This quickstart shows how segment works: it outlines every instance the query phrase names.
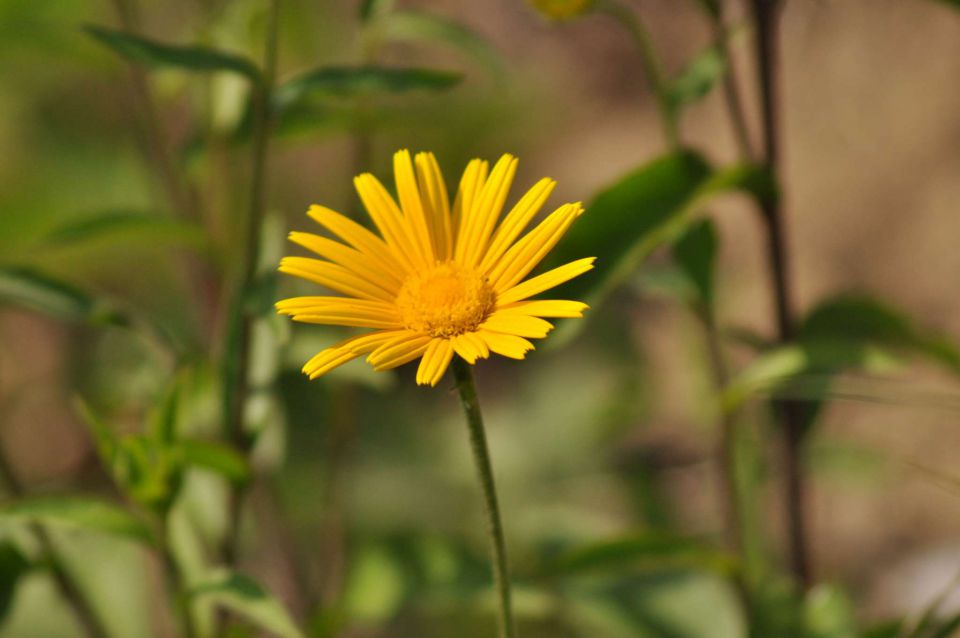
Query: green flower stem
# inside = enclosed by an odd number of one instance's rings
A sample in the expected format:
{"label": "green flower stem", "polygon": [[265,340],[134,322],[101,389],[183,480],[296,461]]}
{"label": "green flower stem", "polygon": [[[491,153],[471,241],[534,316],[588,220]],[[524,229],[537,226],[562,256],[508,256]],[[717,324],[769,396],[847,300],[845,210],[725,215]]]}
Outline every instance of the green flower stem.
{"label": "green flower stem", "polygon": [[647,80],[656,99],[666,140],[671,149],[680,147],[677,113],[671,102],[668,90],[668,79],[663,64],[658,55],[649,32],[637,14],[629,7],[615,0],[605,0],[597,3],[596,10],[605,13],[618,21],[628,32],[638,47],[641,61]]}
{"label": "green flower stem", "polygon": [[488,525],[488,531],[493,553],[494,576],[499,602],[499,638],[514,638],[516,634],[513,620],[508,562],[492,467],[489,454],[483,422],[471,366],[459,357],[455,357],[452,365],[457,387],[466,417],[472,453],[483,493]]}
{"label": "green flower stem", "polygon": [[[33,524],[29,527],[37,541],[46,560],[55,584],[61,596],[70,607],[86,635],[90,638],[108,638],[109,634],[100,618],[87,599],[84,593],[73,579],[62,562],[53,539],[41,524]],[[24,496],[25,489],[13,469],[5,453],[0,448],[0,472],[10,493],[17,498]]]}

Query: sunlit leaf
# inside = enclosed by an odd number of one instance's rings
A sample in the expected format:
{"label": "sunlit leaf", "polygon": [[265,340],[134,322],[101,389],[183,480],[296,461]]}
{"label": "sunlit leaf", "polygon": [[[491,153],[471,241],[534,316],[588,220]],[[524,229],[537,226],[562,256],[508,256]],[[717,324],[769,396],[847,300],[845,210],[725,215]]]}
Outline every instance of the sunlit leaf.
{"label": "sunlit leaf", "polygon": [[306,97],[318,95],[346,97],[384,93],[399,93],[417,90],[435,91],[449,89],[461,81],[462,75],[455,72],[416,68],[394,68],[370,66],[358,67],[323,67],[297,76],[278,87],[274,96],[275,108],[282,111]]}
{"label": "sunlit leaf", "polygon": [[0,305],[12,305],[26,308],[61,320],[88,323],[98,325],[127,325],[128,320],[109,303],[93,296],[73,285],[38,271],[24,268],[0,268]]}
{"label": "sunlit leaf", "polygon": [[46,525],[87,530],[119,537],[139,542],[152,542],[152,534],[144,522],[118,505],[95,497],[75,496],[25,498],[0,507],[0,521],[20,521],[38,523]]}
{"label": "sunlit leaf", "polygon": [[165,44],[125,32],[98,26],[86,26],[87,32],[96,39],[127,60],[158,68],[174,68],[196,72],[211,72],[222,71],[238,73],[257,83],[261,80],[261,75],[256,65],[245,57],[201,46],[185,46]]}
{"label": "sunlit leaf", "polygon": [[245,482],[250,477],[250,467],[245,458],[233,449],[221,444],[213,442],[187,439],[179,442],[176,447],[181,451],[184,460],[187,464],[214,472],[235,483]]}
{"label": "sunlit leaf", "polygon": [[452,46],[475,59],[493,73],[498,74],[503,70],[503,63],[496,51],[485,39],[469,28],[457,22],[436,14],[415,10],[393,11],[385,17],[380,26],[381,32],[386,39],[396,41],[423,42],[435,42]]}
{"label": "sunlit leaf", "polygon": [[256,581],[242,574],[230,572],[220,572],[210,576],[199,583],[192,589],[191,594],[194,599],[210,601],[215,605],[235,613],[253,623],[260,628],[273,633],[282,638],[304,638],[304,634],[297,627],[290,615],[280,602],[263,589]]}
{"label": "sunlit leaf", "polygon": [[0,544],[0,624],[6,616],[20,579],[30,568],[30,562],[13,543],[5,541]]}

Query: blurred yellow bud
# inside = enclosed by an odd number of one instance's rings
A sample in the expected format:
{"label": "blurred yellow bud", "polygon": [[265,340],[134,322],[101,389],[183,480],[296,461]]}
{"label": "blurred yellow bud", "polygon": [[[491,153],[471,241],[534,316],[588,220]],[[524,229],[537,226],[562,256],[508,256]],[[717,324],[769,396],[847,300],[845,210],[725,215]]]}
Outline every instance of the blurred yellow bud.
{"label": "blurred yellow bud", "polygon": [[594,0],[529,0],[536,10],[549,19],[559,21],[572,19],[584,13],[592,6]]}

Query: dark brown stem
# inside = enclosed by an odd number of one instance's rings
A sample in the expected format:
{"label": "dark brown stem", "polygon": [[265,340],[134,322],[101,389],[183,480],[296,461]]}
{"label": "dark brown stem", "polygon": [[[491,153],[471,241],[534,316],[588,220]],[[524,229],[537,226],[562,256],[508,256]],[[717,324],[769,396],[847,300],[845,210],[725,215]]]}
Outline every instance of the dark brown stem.
{"label": "dark brown stem", "polygon": [[[802,413],[798,404],[790,401],[777,401],[776,408],[781,415],[783,426],[783,453],[786,520],[791,568],[798,583],[805,589],[811,584],[811,573],[807,534],[807,497],[803,463],[803,455],[806,432]],[[755,49],[764,139],[764,163],[770,172],[777,177],[780,157],[778,107],[777,100],[779,93],[779,24],[783,4],[782,0],[750,0],[756,27]],[[789,341],[794,335],[790,282],[787,270],[788,256],[780,197],[767,197],[762,203],[762,212],[767,234],[768,254],[773,282],[778,337],[781,342]]]}
{"label": "dark brown stem", "polygon": [[[42,525],[34,524],[29,527],[37,541],[43,555],[45,557],[55,584],[61,596],[70,607],[86,635],[90,638],[109,638],[109,634],[101,620],[88,601],[81,590],[67,571],[56,548],[54,540]],[[0,445],[0,473],[10,492],[15,498],[22,498],[26,493],[25,488],[16,475],[4,451]]]}

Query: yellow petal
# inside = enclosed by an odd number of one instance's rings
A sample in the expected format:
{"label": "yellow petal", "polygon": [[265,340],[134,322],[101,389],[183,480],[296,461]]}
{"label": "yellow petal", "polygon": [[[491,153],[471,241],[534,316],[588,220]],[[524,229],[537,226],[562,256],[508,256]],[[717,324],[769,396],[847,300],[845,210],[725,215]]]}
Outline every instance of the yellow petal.
{"label": "yellow petal", "polygon": [[436,261],[432,230],[429,226],[421,198],[413,165],[409,151],[401,150],[394,154],[393,162],[395,183],[404,218],[410,234],[420,253],[430,265]]}
{"label": "yellow petal", "polygon": [[514,313],[540,317],[563,318],[577,318],[582,317],[583,312],[590,307],[586,304],[578,301],[556,300],[536,300],[515,302],[498,308],[498,313]]}
{"label": "yellow petal", "polygon": [[307,323],[375,328],[401,328],[400,320],[395,307],[384,302],[325,296],[311,296],[291,298],[279,302],[275,305],[279,313],[292,316],[294,320]]}
{"label": "yellow petal", "polygon": [[498,297],[498,304],[505,306],[525,299],[561,284],[592,269],[595,258],[591,257],[574,261],[541,274],[519,284],[502,293]]}
{"label": "yellow petal", "polygon": [[433,236],[436,256],[439,261],[448,261],[452,255],[452,234],[450,205],[445,183],[441,170],[433,154],[422,152],[415,155],[415,162],[417,170],[419,189],[429,225]]}
{"label": "yellow petal", "polygon": [[544,338],[553,329],[553,325],[543,319],[526,315],[495,312],[479,327],[484,330],[530,338]]}
{"label": "yellow petal", "polygon": [[574,221],[583,211],[579,204],[568,204],[559,208],[509,249],[502,259],[494,267],[490,274],[490,279],[497,292],[503,292],[516,284],[535,268],[547,253],[552,249]]}
{"label": "yellow petal", "polygon": [[453,207],[451,225],[451,230],[455,245],[460,234],[464,219],[472,209],[475,201],[487,178],[488,162],[478,159],[473,159],[468,164],[461,178],[457,195]]}
{"label": "yellow petal", "polygon": [[312,380],[353,359],[374,349],[395,335],[396,331],[378,331],[348,338],[322,351],[310,359],[303,367],[302,371]]}
{"label": "yellow petal", "polygon": [[392,302],[395,298],[394,294],[378,285],[363,279],[340,265],[316,259],[300,257],[284,257],[281,261],[279,271],[301,277],[347,295],[367,299]]}
{"label": "yellow petal", "polygon": [[405,268],[402,261],[395,258],[391,249],[382,239],[364,227],[343,215],[324,206],[312,205],[307,213],[312,219],[326,228],[372,260],[377,262],[381,267],[389,272],[397,272]]}
{"label": "yellow petal", "polygon": [[358,251],[331,239],[310,233],[292,232],[287,237],[293,242],[355,273],[368,281],[394,293],[398,292],[402,283],[395,270],[388,270]]}
{"label": "yellow petal", "polygon": [[408,362],[422,355],[432,338],[428,336],[410,331],[403,331],[389,341],[382,344],[367,357],[367,361],[373,365],[375,369],[379,371],[393,368]]}
{"label": "yellow petal", "polygon": [[526,227],[546,201],[556,185],[554,180],[547,178],[543,178],[527,192],[507,215],[504,219],[503,223],[499,226],[481,263],[481,270],[488,271],[497,262]]}
{"label": "yellow petal", "polygon": [[477,333],[484,341],[491,351],[506,357],[516,359],[524,359],[527,352],[534,349],[534,345],[522,337],[495,332],[482,331]]}
{"label": "yellow petal", "polygon": [[428,263],[410,235],[410,231],[397,204],[376,177],[368,173],[356,177],[354,181],[356,189],[368,213],[396,258],[413,269],[426,267]]}
{"label": "yellow petal", "polygon": [[517,158],[505,153],[498,161],[494,167],[489,178],[470,209],[465,209],[458,235],[455,256],[458,263],[470,266],[477,264],[485,251],[494,228],[501,212],[517,168]]}
{"label": "yellow petal", "polygon": [[447,369],[453,357],[454,349],[449,339],[434,338],[428,345],[418,368],[416,380],[418,385],[425,385],[436,386]]}

